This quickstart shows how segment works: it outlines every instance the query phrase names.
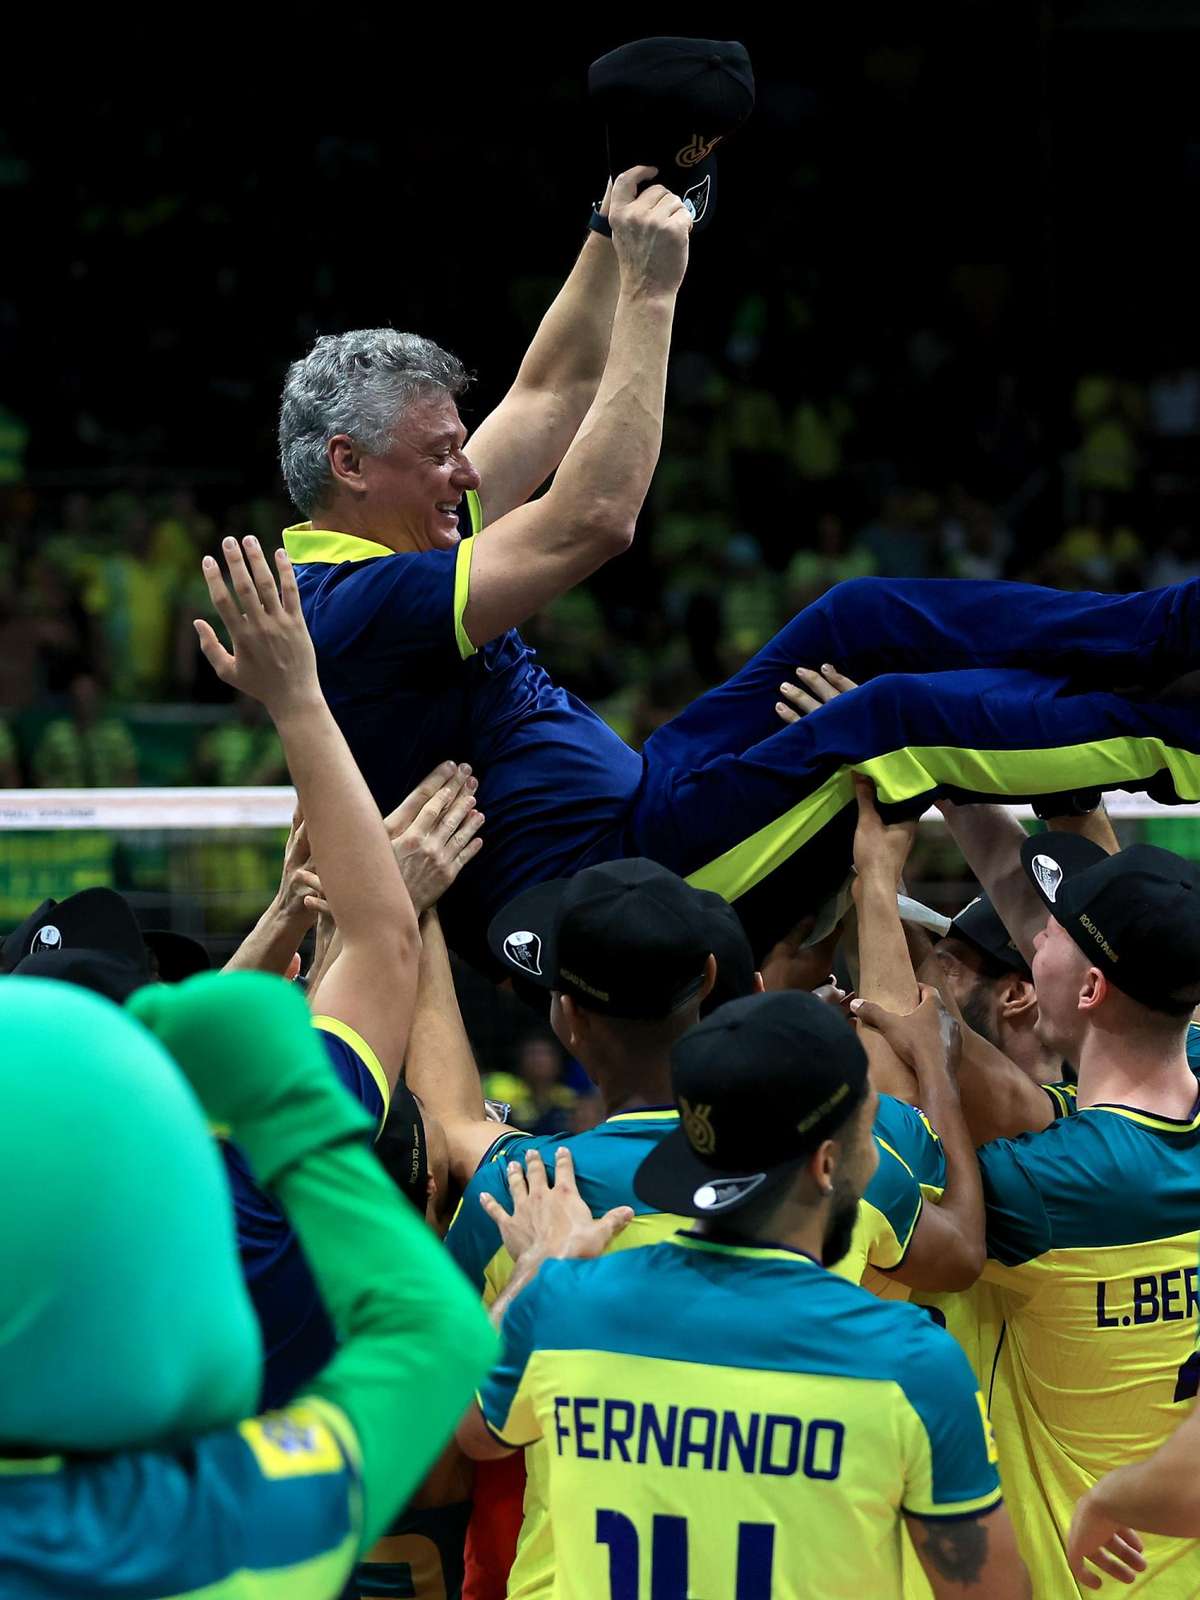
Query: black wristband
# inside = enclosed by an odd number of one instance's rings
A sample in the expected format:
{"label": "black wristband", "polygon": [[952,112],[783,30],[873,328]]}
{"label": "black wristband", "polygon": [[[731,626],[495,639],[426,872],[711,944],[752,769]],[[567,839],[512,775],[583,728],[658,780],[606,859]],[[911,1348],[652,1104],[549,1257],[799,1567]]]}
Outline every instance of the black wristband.
{"label": "black wristband", "polygon": [[1039,820],[1048,821],[1053,818],[1086,816],[1097,810],[1101,804],[1102,794],[1099,788],[1055,793],[1036,797],[1031,801],[1034,814]]}
{"label": "black wristband", "polygon": [[588,225],[589,230],[608,238],[612,238],[612,229],[607,218],[601,214],[598,204],[594,204]]}

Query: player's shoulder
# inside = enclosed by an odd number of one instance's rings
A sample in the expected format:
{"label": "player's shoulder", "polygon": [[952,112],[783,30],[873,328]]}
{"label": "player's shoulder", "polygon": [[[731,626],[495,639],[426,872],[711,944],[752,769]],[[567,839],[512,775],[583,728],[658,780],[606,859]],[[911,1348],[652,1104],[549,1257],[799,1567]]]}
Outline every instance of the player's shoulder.
{"label": "player's shoulder", "polygon": [[910,1166],[892,1145],[877,1133],[878,1162],[862,1198],[865,1202],[890,1220],[899,1213],[920,1204],[921,1196],[920,1183]]}
{"label": "player's shoulder", "polygon": [[943,1186],[945,1179],[945,1160],[940,1139],[925,1114],[916,1107],[891,1095],[879,1095],[874,1125],[876,1137],[904,1161],[919,1182],[936,1187]]}

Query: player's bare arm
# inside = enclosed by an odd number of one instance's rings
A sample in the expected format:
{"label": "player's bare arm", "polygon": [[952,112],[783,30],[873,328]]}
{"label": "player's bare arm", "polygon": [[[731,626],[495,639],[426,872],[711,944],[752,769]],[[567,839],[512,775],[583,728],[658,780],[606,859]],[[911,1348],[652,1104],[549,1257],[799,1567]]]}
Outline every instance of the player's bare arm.
{"label": "player's bare arm", "polygon": [[[593,231],[589,235],[574,267],[543,320],[521,364],[514,383],[497,408],[480,424],[471,438],[471,454],[482,480],[479,492],[486,524],[492,524],[528,499],[560,464],[594,399],[607,360],[620,283],[617,260],[612,241]],[[599,209],[607,217],[611,184]]]}
{"label": "player's bare arm", "polygon": [[312,644],[303,618],[293,570],[285,551],[277,552],[278,586],[257,540],[248,537],[241,547],[231,537],[222,543],[232,594],[214,558],[205,557],[203,571],[211,598],[234,648],[225,650],[208,622],[195,622],[204,655],[221,679],[265,704],[280,735],[305,818],[313,857],[320,865],[322,890],[337,922],[343,952],[320,987],[323,1009],[356,1031],[374,1051],[390,1084],[396,1083],[402,1068],[415,994],[420,939],[416,915],[379,812],[320,690]]}
{"label": "player's bare arm", "polygon": [[[918,990],[897,908],[897,891],[916,831],[916,820],[885,825],[875,805],[873,784],[858,774],[853,778],[859,814],[854,841],[855,878],[853,892],[857,913],[859,973],[857,993],[890,1011],[903,1014],[914,1010],[918,1002]],[[896,1056],[882,1035],[863,1035],[876,1089],[913,1103],[917,1086],[910,1067]]]}
{"label": "player's bare arm", "polygon": [[[945,1010],[935,989],[921,985],[919,1006],[908,1016],[887,1018],[892,1046],[916,1077],[919,1101],[941,1141],[946,1163],[946,1184],[939,1204],[923,1206],[905,1260],[888,1274],[914,1288],[937,1291],[963,1290],[974,1284],[985,1264],[985,1210],[975,1146],[960,1107],[956,1079],[962,1036],[961,1024]],[[887,1015],[869,1001],[853,1001],[850,1009],[867,1031]]]}
{"label": "player's bare arm", "polygon": [[294,977],[299,966],[297,952],[304,937],[317,920],[318,912],[311,898],[320,884],[311,869],[307,828],[298,809],[293,818],[285,848],[279,888],[257,923],[228,961],[224,970],[254,970]]}
{"label": "player's bare arm", "polygon": [[422,920],[422,946],[417,997],[410,1039],[406,1080],[429,1114],[439,1119],[446,1135],[450,1176],[455,1189],[464,1190],[485,1154],[506,1128],[487,1118],[479,1073],[458,1005],[447,948],[436,912],[431,910]]}
{"label": "player's bare arm", "polygon": [[1032,1593],[1029,1577],[1020,1556],[1009,1514],[1003,1505],[975,1518],[925,1519],[909,1516],[905,1519],[918,1556],[936,1600],[1028,1600]]}
{"label": "player's bare arm", "polygon": [[469,596],[464,615],[465,632],[476,647],[518,625],[628,547],[656,465],[661,443],[667,365],[676,296],[686,270],[691,216],[679,197],[653,182],[639,195],[637,185],[653,177],[653,169],[639,166],[620,175],[614,182],[610,213],[620,284],[607,363],[599,389],[546,495],[495,523],[473,550]]}

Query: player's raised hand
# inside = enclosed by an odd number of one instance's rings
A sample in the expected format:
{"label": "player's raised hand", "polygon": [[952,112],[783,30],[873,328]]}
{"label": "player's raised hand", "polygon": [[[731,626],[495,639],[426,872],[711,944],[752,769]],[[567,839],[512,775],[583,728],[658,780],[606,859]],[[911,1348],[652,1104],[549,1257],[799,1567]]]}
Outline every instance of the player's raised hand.
{"label": "player's raised hand", "polygon": [[639,195],[637,185],[655,177],[658,169],[640,165],[619,175],[613,182],[608,215],[619,266],[622,295],[674,294],[680,286],[688,264],[689,239],[693,218],[683,200],[660,184],[651,184]]}
{"label": "player's raised hand", "polygon": [[263,703],[276,721],[291,708],[321,699],[314,652],[301,609],[295,574],[284,550],[277,551],[278,585],[257,539],[248,536],[241,544],[230,536],[222,542],[229,579],[228,586],[215,558],[205,557],[201,567],[215,609],[228,634],[232,648],[226,651],[210,624],[198,618],[194,623],[203,653],[221,680]]}
{"label": "player's raised hand", "polygon": [[535,1148],[527,1152],[524,1171],[519,1162],[509,1162],[507,1174],[514,1207],[511,1214],[487,1192],[480,1196],[482,1206],[500,1230],[502,1240],[512,1259],[527,1268],[534,1261],[549,1258],[590,1258],[600,1255],[615,1236],[633,1219],[631,1207],[618,1207],[595,1219],[576,1188],[573,1162],[568,1147],[560,1145],[556,1154],[554,1186],[549,1185],[543,1158]]}
{"label": "player's raised hand", "polygon": [[785,698],[775,706],[776,713],[783,722],[793,723],[838,696],[857,687],[857,683],[838,671],[832,664],[826,663],[818,669],[797,667],[795,676],[800,681],[797,685],[786,681],[780,684],[780,692]]}
{"label": "player's raised hand", "polygon": [[454,882],[464,866],[478,854],[483,842],[478,835],[485,815],[474,807],[478,783],[468,765],[446,762],[432,772],[384,821],[417,914],[427,911]]}

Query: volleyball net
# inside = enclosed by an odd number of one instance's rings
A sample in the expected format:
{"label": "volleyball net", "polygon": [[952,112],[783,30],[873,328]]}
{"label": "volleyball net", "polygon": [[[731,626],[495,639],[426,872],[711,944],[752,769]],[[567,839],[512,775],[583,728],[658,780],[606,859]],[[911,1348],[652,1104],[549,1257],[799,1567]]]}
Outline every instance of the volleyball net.
{"label": "volleyball net", "polygon": [[[0,931],[12,928],[46,897],[60,899],[85,887],[107,885],[129,896],[145,926],[169,927],[205,940],[217,958],[233,948],[275,894],[295,795],[289,787],[240,788],[174,787],[117,789],[11,790],[0,792]],[[1139,794],[1108,794],[1105,802],[1123,844],[1147,841],[1200,860],[1200,804],[1164,807]],[[963,903],[963,866],[941,829],[925,829],[909,872],[910,891],[950,914]],[[1033,816],[1028,805],[1009,808],[1025,822]]]}

